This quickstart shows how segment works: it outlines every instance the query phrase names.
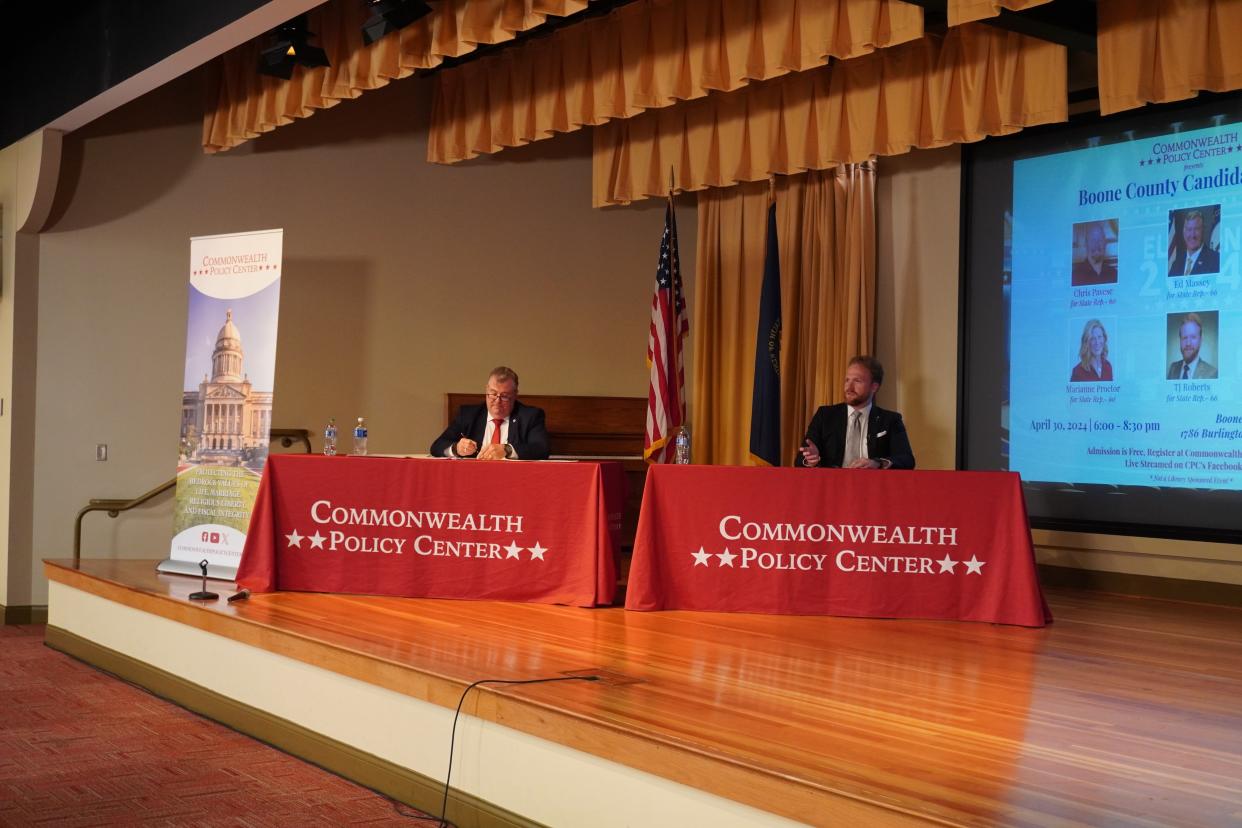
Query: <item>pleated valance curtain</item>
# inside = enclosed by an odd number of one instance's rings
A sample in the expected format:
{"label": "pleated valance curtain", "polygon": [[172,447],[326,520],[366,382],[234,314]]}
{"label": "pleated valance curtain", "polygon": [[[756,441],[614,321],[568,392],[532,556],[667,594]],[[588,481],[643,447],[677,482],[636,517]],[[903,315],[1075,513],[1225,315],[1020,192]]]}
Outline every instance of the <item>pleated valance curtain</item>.
{"label": "pleated valance curtain", "polygon": [[1242,32],[1242,0],[1100,0],[1098,7],[1098,66],[1101,113],[1108,114],[1152,103],[1188,99],[1202,90],[1227,91],[1242,88],[1242,48],[1238,48]]}
{"label": "pleated valance curtain", "polygon": [[437,75],[427,159],[447,164],[579,129],[704,96],[711,90],[733,91],[751,82],[822,66],[831,58],[846,59],[919,38],[923,34],[921,8],[898,0],[761,0],[639,0],[609,14]]}
{"label": "pleated valance curtain", "polygon": [[[922,9],[902,0],[642,0],[493,57],[443,72],[438,78],[429,147],[429,160],[450,163],[589,125],[598,125],[707,95],[711,91],[736,91],[753,82],[811,70],[834,58],[849,66],[875,49],[887,51],[922,34]],[[357,0],[332,0],[308,13],[309,23],[332,66],[298,71],[289,82],[256,73],[261,38],[231,50],[212,64],[202,138],[206,153],[229,149],[275,128],[487,44],[501,43],[552,18],[585,10],[591,0],[440,0],[431,15],[367,47],[359,30],[368,12]],[[1144,105],[1188,98],[1201,90],[1226,91],[1242,88],[1242,50],[1230,48],[1242,28],[1242,0],[1098,0],[1098,59],[1101,111],[1106,114]],[[1039,55],[1026,43],[1022,63],[1040,62],[1037,70],[1015,74],[1013,80],[1036,87],[1001,87],[1010,102],[1042,97],[1064,72],[1064,55],[1054,46]],[[968,22],[1037,6],[1049,0],[949,0],[950,35],[971,27]],[[1042,124],[1037,104],[1022,107]],[[975,94],[967,83],[958,84],[964,96]],[[980,89],[979,96],[997,98],[995,90]],[[1050,66],[1055,76],[1041,76]]]}
{"label": "pleated valance curtain", "polygon": [[689,191],[766,179],[772,174],[788,174],[924,148],[977,140],[1067,118],[1065,47],[978,24],[951,28],[944,37],[932,36],[822,68],[795,74],[605,124],[594,129],[593,198],[595,205],[621,204],[667,193],[670,170],[674,171],[677,188]]}
{"label": "pleated valance curtain", "polygon": [[948,22],[950,26],[955,26],[992,17],[998,16],[1002,10],[1020,11],[1051,2],[1051,0],[949,0],[947,8]]}
{"label": "pleated valance curtain", "polygon": [[319,36],[314,42],[327,52],[331,66],[307,70],[299,69],[289,81],[261,75],[256,72],[262,37],[229,51],[213,63],[209,74],[208,103],[203,124],[203,148],[208,153],[226,150],[290,122],[387,84],[421,69],[437,67],[444,59],[468,54],[481,44],[501,43],[544,22],[549,16],[566,16],[587,8],[589,0],[442,0],[434,5],[434,13],[368,46],[362,40],[361,27],[370,12],[360,0],[332,0],[308,13],[308,27]]}
{"label": "pleated valance curtain", "polygon": [[[849,356],[873,349],[875,307],[875,171],[873,162],[778,178],[775,185],[783,303],[782,388],[782,465],[789,465],[816,406],[840,400],[840,379]],[[723,464],[747,463],[759,294],[762,280],[769,183],[756,181],[727,189],[708,189],[699,194],[693,337],[694,371],[691,410],[696,462]]]}

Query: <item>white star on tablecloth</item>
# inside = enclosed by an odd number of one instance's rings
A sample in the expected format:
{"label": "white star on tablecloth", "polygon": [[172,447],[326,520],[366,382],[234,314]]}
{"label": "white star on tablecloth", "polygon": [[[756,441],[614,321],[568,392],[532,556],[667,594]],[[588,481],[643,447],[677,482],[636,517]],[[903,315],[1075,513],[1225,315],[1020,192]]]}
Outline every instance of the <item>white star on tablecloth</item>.
{"label": "white star on tablecloth", "polygon": [[972,559],[963,562],[967,569],[965,574],[982,574],[981,569],[986,562],[984,561],[979,561],[976,556],[972,554]]}
{"label": "white star on tablecloth", "polygon": [[723,552],[716,555],[720,561],[719,566],[728,566],[732,569],[734,559],[738,557],[735,553],[731,553],[729,549],[726,547]]}
{"label": "white star on tablecloth", "polygon": [[543,562],[544,558],[543,556],[547,549],[547,548],[541,546],[541,544],[537,541],[535,545],[528,548],[531,556],[531,560],[537,559]]}
{"label": "white star on tablecloth", "polygon": [[295,528],[293,532],[286,535],[288,546],[301,548],[300,544],[303,537]]}
{"label": "white star on tablecloth", "polygon": [[311,543],[311,549],[324,549],[323,545],[326,538],[317,531],[314,534],[308,537]]}
{"label": "white star on tablecloth", "polygon": [[937,561],[940,566],[940,573],[947,572],[951,574],[955,574],[955,567],[960,562],[951,559],[946,552],[946,555],[944,559]]}
{"label": "white star on tablecloth", "polygon": [[691,554],[695,559],[695,566],[708,566],[708,560],[713,556],[709,553],[706,553],[702,546],[697,552]]}
{"label": "white star on tablecloth", "polygon": [[507,553],[506,559],[520,559],[520,551],[523,548],[517,545],[515,540],[511,540],[510,544],[501,548],[505,549]]}

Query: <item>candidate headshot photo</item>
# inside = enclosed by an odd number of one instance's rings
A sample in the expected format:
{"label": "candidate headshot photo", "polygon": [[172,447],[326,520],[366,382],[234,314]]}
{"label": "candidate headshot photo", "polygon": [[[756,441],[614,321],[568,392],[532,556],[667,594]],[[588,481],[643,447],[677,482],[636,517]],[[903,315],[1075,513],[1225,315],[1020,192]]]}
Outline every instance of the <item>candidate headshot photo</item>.
{"label": "candidate headshot photo", "polygon": [[1220,205],[1208,206],[1169,211],[1169,244],[1168,248],[1169,264],[1168,277],[1215,274],[1219,272],[1219,231]]}
{"label": "candidate headshot photo", "polygon": [[1113,377],[1113,370],[1108,358],[1109,351],[1108,336],[1104,323],[1097,319],[1089,319],[1083,327],[1080,339],[1078,354],[1079,361],[1072,369],[1070,382],[1088,382],[1111,381]]}
{"label": "candidate headshot photo", "polygon": [[1209,360],[1216,357],[1219,331],[1218,326],[1219,311],[1200,311],[1196,312],[1168,314],[1168,323],[1169,354],[1171,359],[1167,374],[1168,380],[1214,379],[1218,378],[1218,367]]}
{"label": "candidate headshot photo", "polygon": [[1098,220],[1073,224],[1073,237],[1071,281],[1073,286],[1108,284],[1116,283],[1118,278],[1117,264],[1118,236],[1118,219]]}

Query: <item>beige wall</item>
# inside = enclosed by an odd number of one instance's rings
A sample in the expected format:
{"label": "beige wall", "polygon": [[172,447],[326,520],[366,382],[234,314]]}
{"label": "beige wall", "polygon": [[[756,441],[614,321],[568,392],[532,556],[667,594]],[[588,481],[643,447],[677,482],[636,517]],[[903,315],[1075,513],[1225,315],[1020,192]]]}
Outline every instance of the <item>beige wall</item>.
{"label": "beige wall", "polygon": [[[489,368],[504,362],[518,369],[525,393],[646,395],[646,328],[664,210],[659,202],[622,210],[591,209],[590,133],[582,131],[456,168],[426,163],[427,86],[415,80],[397,82],[225,154],[207,158],[199,149],[201,89],[193,76],[174,82],[66,139],[63,189],[41,248],[34,556],[66,556],[71,548],[73,514],[91,497],[135,496],[172,476],[175,464],[185,341],[189,236],[283,226],[284,264],[273,420],[276,426],[321,430],[328,419],[369,418],[372,452],[423,452],[444,425],[443,392],[482,389]],[[112,521],[100,514],[87,517],[84,546],[87,557],[162,557],[167,550],[172,508],[164,503]],[[691,200],[681,211],[681,249],[686,273],[692,273],[695,225]],[[29,587],[35,604],[43,601],[47,588],[37,575]],[[111,459],[95,462],[95,444],[109,443]]]}
{"label": "beige wall", "polygon": [[29,482],[33,474],[33,447],[37,334],[38,272],[38,232],[43,226],[54,195],[60,159],[61,133],[46,129],[0,150],[0,407],[0,604],[7,607],[27,605],[34,564],[30,554],[33,498]]}
{"label": "beige wall", "polygon": [[11,464],[11,410],[13,354],[13,291],[15,219],[16,213],[17,145],[12,145],[0,150],[0,400],[5,408],[0,418],[0,604],[7,605],[11,603],[8,594],[10,545],[8,541]]}
{"label": "beige wall", "polygon": [[[882,393],[886,401],[905,415],[921,468],[954,468],[957,396],[957,331],[959,260],[960,147],[952,147],[880,159],[877,204],[879,217],[877,354],[892,374]],[[1242,585],[1242,559],[1236,545],[1036,530],[1037,557],[1043,563],[1086,569]]]}

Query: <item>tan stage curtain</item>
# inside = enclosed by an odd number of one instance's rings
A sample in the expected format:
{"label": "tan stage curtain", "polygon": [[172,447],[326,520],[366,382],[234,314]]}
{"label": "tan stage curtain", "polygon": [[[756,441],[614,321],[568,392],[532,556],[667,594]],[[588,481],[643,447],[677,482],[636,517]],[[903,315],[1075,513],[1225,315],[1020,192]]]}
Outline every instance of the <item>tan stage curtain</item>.
{"label": "tan stage curtain", "polygon": [[947,8],[948,24],[954,26],[998,16],[1002,9],[1013,11],[1020,11],[1051,2],[1051,0],[949,0]]}
{"label": "tan stage curtain", "polygon": [[762,0],[639,0],[605,16],[437,74],[428,150],[430,162],[452,163],[612,120],[631,117],[645,110],[703,97],[710,90],[736,90],[750,82],[822,66],[831,58],[849,58],[918,38],[923,34],[921,8],[898,0]]}
{"label": "tan stage curtain", "polygon": [[890,155],[1015,132],[1027,126],[1067,119],[1065,48],[977,23],[951,29],[945,36],[932,36],[819,69],[798,73],[595,127],[593,157],[593,204],[622,204],[665,193],[672,168],[678,189],[690,191],[766,179],[772,174],[788,174],[865,160],[874,155]]}
{"label": "tan stage curtain", "polygon": [[1242,88],[1242,50],[1238,44],[1242,33],[1242,0],[1100,0],[1098,7],[1098,67],[1101,113],[1106,114],[1134,108],[1150,102],[1165,102],[1190,98],[1202,90],[1227,91]]}
{"label": "tan stage curtain", "polygon": [[[776,195],[782,290],[782,465],[790,464],[816,406],[841,400],[840,379],[849,356],[871,350],[874,334],[875,296],[875,170],[872,162],[777,179]],[[769,185],[764,181],[723,189],[709,189],[699,193],[695,299],[692,321],[694,376],[690,410],[696,463],[746,464],[749,451],[750,415],[760,288],[762,283]]]}
{"label": "tan stage curtain", "polygon": [[500,43],[543,23],[548,16],[566,16],[585,9],[590,0],[440,0],[432,14],[369,46],[363,43],[360,28],[370,12],[360,0],[332,0],[308,13],[308,24],[332,64],[328,67],[296,71],[290,81],[259,75],[256,70],[263,37],[249,42],[221,56],[211,67],[202,141],[206,153],[226,150],[290,122],[418,71],[437,66],[445,59],[467,54],[482,44]]}

